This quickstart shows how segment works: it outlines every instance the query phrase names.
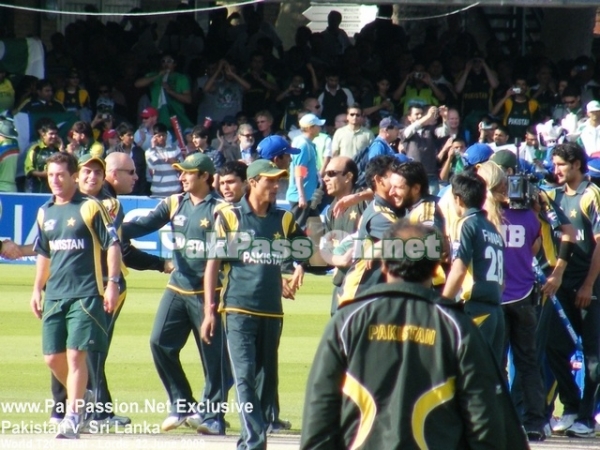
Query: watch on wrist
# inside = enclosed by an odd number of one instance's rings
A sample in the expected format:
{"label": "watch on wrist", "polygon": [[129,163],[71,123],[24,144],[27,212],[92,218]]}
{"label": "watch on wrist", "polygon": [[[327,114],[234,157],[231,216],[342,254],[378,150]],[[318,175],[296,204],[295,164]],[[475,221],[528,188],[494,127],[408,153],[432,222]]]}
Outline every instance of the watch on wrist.
{"label": "watch on wrist", "polygon": [[114,277],[115,276],[111,277],[108,277],[108,282],[113,282],[117,284],[121,283],[120,282],[120,278],[118,277]]}

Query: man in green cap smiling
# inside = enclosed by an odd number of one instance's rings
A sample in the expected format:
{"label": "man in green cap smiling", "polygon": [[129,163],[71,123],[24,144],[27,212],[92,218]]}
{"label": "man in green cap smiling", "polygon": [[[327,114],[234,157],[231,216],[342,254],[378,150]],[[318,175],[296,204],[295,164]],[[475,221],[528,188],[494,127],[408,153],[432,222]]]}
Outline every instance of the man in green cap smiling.
{"label": "man in green cap smiling", "polygon": [[[222,201],[213,190],[214,165],[210,157],[202,153],[197,153],[187,157],[183,162],[172,164],[180,172],[179,179],[185,192],[167,197],[149,214],[123,226],[123,235],[129,238],[139,237],[161,229],[165,225],[170,222],[174,245],[173,258],[175,269],[172,273],[160,303],[151,335],[151,348],[156,368],[168,394],[171,405],[170,415],[164,420],[161,427],[163,431],[169,431],[185,424],[204,434],[221,435],[225,433],[224,412],[218,407],[227,402],[227,393],[231,385],[229,360],[224,346],[221,342],[221,325],[219,317],[214,318],[215,331],[212,346],[200,341],[199,329],[203,319],[203,279],[209,251],[207,243],[214,228],[214,209]],[[205,383],[203,399],[197,404],[180,361],[179,353],[188,339],[190,332],[194,334],[204,367]],[[217,296],[221,288],[215,284],[213,296]]]}
{"label": "man in green cap smiling", "polygon": [[[290,212],[278,208],[274,205],[281,177],[288,177],[288,172],[268,160],[260,159],[250,164],[247,170],[248,193],[236,204],[232,204],[218,211],[215,226],[217,239],[227,239],[227,254],[207,261],[204,282],[204,319],[201,330],[202,340],[213,345],[219,345],[218,312],[225,313],[224,327],[236,386],[237,400],[241,406],[251,404],[253,408],[240,408],[240,419],[243,430],[237,448],[252,449],[266,449],[267,414],[276,396],[278,373],[278,350],[283,318],[282,297],[293,299],[295,291],[302,284],[303,268],[301,264],[296,265],[292,280],[282,279],[281,266],[285,259],[307,261],[312,254],[312,243],[309,238],[305,237]],[[218,300],[215,295],[221,261],[225,262],[222,300],[217,309]],[[232,250],[235,244],[240,244],[236,250]]]}

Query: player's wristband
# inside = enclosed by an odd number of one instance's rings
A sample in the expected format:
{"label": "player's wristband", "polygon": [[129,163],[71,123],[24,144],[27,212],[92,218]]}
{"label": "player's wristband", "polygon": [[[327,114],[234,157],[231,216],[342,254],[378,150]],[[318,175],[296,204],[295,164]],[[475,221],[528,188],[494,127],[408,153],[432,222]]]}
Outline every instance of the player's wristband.
{"label": "player's wristband", "polygon": [[558,258],[567,261],[570,259],[573,253],[574,243],[569,241],[561,241],[559,249]]}

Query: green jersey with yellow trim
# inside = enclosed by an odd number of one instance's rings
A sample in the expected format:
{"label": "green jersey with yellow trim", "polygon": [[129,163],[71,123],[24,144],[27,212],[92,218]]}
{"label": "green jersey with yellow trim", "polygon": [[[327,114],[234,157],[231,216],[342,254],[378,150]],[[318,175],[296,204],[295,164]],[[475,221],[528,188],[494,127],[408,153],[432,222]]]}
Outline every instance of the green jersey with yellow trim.
{"label": "green jersey with yellow trim", "polygon": [[504,263],[504,244],[503,239],[494,226],[487,218],[485,211],[472,208],[467,210],[458,223],[459,240],[452,243],[453,261],[460,258],[467,268],[467,274],[463,282],[460,299],[496,304],[501,304],[501,288],[503,283]]}
{"label": "green jersey with yellow trim", "polygon": [[137,217],[134,221],[123,224],[123,234],[126,239],[131,239],[142,236],[161,229],[167,223],[171,222],[172,241],[174,246],[173,253],[173,261],[175,269],[171,274],[167,287],[183,294],[197,294],[203,292],[203,278],[207,260],[210,255],[210,247],[214,241],[214,236],[210,236],[214,231],[214,211],[216,206],[223,201],[212,191],[199,203],[194,205],[188,193],[176,194],[163,199],[147,216]]}
{"label": "green jersey with yellow trim", "polygon": [[45,298],[50,301],[68,298],[77,298],[104,295],[102,268],[103,251],[115,243],[119,243],[119,238],[106,210],[98,200],[84,196],[77,190],[70,202],[56,205],[54,196],[39,209],[37,218],[38,236],[34,245],[34,250],[41,255],[50,259],[50,276],[47,282]]}
{"label": "green jersey with yellow trim", "polygon": [[299,237],[304,237],[304,234],[295,221],[291,213],[271,205],[264,217],[258,216],[251,208],[246,197],[243,197],[239,203],[229,205],[218,211],[215,229],[219,239],[230,239],[233,233],[248,236],[251,246],[244,245],[236,256],[230,252],[223,267],[223,293],[221,300],[220,311],[239,312],[270,317],[282,317],[282,280],[281,266],[283,259],[280,255],[263,245],[276,240],[285,239],[290,242]]}
{"label": "green jersey with yellow trim", "polygon": [[573,195],[566,194],[564,186],[550,193],[568,218],[575,229],[576,237],[576,244],[573,250],[573,255],[569,260],[564,275],[563,280],[579,281],[587,275],[592,261],[592,256],[596,245],[595,236],[600,235],[600,188],[588,181],[582,181]]}
{"label": "green jersey with yellow trim", "polygon": [[310,373],[306,393],[300,449],[427,449],[480,449],[489,448],[523,450],[530,448],[500,373],[485,341],[468,316],[455,304],[442,303],[432,290],[415,283],[396,282],[380,284],[363,293],[356,301],[338,311],[329,322],[317,350]]}
{"label": "green jersey with yellow trim", "polygon": [[353,301],[356,296],[368,288],[383,281],[380,262],[372,259],[373,245],[382,239],[392,223],[404,216],[404,211],[396,208],[376,193],[373,200],[365,210],[359,224],[357,248],[355,245],[355,259],[345,276],[342,286],[338,290],[338,307]]}
{"label": "green jersey with yellow trim", "polygon": [[558,260],[558,254],[562,235],[561,226],[570,224],[569,220],[559,206],[549,195],[548,191],[541,190],[540,195],[546,205],[538,214],[538,219],[541,225],[542,246],[536,257],[541,267],[555,267]]}

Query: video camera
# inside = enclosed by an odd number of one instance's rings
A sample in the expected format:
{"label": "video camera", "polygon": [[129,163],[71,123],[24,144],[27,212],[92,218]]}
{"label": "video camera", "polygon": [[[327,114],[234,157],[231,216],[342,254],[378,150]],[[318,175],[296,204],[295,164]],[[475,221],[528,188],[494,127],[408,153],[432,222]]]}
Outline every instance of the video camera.
{"label": "video camera", "polygon": [[539,180],[535,175],[525,173],[522,169],[519,156],[519,149],[520,145],[519,140],[516,140],[515,145],[516,149],[517,161],[516,174],[507,177],[508,185],[508,189],[509,209],[529,209],[538,199],[540,189],[538,185]]}

